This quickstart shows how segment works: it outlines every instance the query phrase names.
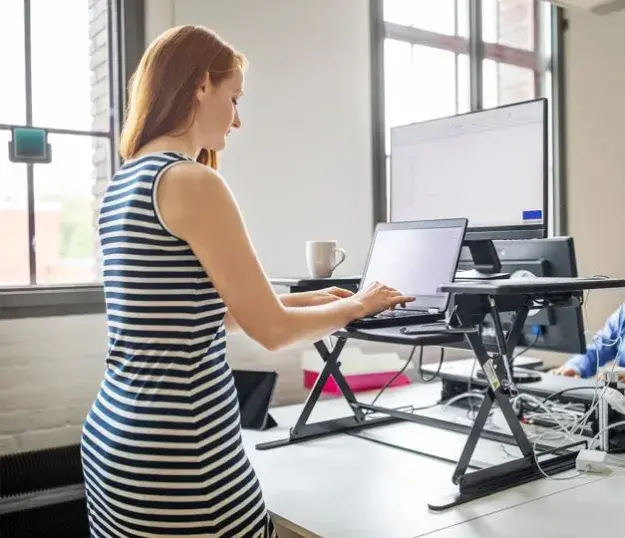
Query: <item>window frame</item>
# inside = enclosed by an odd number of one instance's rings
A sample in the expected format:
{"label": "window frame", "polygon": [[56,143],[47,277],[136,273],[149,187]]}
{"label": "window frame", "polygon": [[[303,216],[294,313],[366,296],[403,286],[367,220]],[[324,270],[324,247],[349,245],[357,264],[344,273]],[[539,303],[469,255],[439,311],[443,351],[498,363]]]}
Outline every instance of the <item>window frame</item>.
{"label": "window frame", "polygon": [[[49,133],[66,134],[95,137],[100,136],[111,137],[111,165],[115,168],[120,164],[118,151],[121,122],[126,105],[126,89],[131,75],[138,64],[145,48],[145,0],[111,0],[108,4],[109,16],[108,40],[109,56],[111,60],[109,87],[111,102],[115,104],[109,132],[85,131],[66,129],[46,128]],[[0,319],[11,319],[105,313],[104,293],[102,284],[70,284],[68,285],[37,285],[0,288]],[[34,174],[32,165],[27,165],[29,219],[31,227],[34,220]],[[28,58],[30,54],[30,24],[29,17],[25,17],[25,52]],[[30,99],[31,75],[27,68],[26,79],[27,99]],[[27,123],[32,123],[32,105],[27,105]],[[30,13],[30,0],[24,0],[25,16]],[[32,250],[30,265],[32,274],[34,270]]]}
{"label": "window frame", "polygon": [[[373,213],[373,226],[388,219],[387,183],[385,138],[386,134],[384,77],[384,42],[387,37],[417,45],[429,46],[457,53],[468,53],[470,65],[470,102],[472,111],[483,109],[483,99],[482,60],[489,59],[544,72],[548,69],[551,73],[550,117],[552,138],[552,160],[553,164],[551,218],[553,225],[550,235],[564,235],[567,229],[566,196],[565,100],[564,45],[564,34],[568,27],[563,8],[553,5],[548,7],[551,13],[551,55],[546,65],[541,63],[542,56],[538,54],[541,28],[539,23],[536,32],[536,51],[525,51],[497,43],[485,43],[482,38],[482,0],[468,0],[469,37],[445,35],[384,21],[384,0],[369,0],[370,22],[372,110],[371,121],[372,127]],[[534,0],[536,9],[541,9],[540,0]],[[536,80],[537,91],[541,81]]]}

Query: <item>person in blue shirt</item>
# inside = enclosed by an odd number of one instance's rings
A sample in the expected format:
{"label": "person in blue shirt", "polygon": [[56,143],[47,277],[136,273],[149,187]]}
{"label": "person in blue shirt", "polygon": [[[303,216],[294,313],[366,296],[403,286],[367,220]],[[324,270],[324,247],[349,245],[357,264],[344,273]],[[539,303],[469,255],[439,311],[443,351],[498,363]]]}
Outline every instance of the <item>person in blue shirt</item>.
{"label": "person in blue shirt", "polygon": [[[614,360],[618,360],[618,366],[625,367],[625,304],[622,304],[608,319],[603,327],[595,335],[592,343],[588,343],[586,353],[572,357],[561,366],[551,371],[553,374],[573,377],[588,378],[597,375],[597,369]],[[625,371],[619,375],[620,380],[625,382]]]}

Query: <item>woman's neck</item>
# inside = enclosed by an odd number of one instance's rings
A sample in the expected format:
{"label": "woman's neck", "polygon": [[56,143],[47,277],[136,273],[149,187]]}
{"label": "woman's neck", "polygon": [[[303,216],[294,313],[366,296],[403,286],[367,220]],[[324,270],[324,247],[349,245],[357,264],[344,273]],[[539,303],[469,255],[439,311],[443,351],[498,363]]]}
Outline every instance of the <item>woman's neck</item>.
{"label": "woman's neck", "polygon": [[196,159],[200,151],[192,141],[184,137],[174,137],[165,135],[157,138],[151,141],[142,147],[135,157],[140,157],[147,154],[166,151],[182,153],[194,159]]}

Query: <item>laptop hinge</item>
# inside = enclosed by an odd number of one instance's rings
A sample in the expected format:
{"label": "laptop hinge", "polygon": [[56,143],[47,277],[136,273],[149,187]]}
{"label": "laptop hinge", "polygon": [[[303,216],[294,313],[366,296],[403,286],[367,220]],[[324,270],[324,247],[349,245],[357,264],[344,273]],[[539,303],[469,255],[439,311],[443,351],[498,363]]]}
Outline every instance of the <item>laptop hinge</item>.
{"label": "laptop hinge", "polygon": [[426,311],[430,314],[439,314],[440,312],[440,310],[435,308],[430,308]]}

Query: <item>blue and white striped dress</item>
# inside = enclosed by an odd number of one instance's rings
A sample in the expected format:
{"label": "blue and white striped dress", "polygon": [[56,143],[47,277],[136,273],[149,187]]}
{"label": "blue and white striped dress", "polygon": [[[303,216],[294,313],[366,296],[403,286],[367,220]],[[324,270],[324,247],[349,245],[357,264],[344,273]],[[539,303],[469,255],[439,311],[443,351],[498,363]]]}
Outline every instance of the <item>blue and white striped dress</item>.
{"label": "blue and white striped dress", "polygon": [[102,248],[109,345],[103,382],[82,428],[82,458],[91,535],[100,538],[181,536],[270,538],[276,535],[266,509],[260,485],[242,446],[239,408],[232,373],[226,360],[225,306],[189,245],[168,232],[162,224],[155,203],[155,187],[162,171],[171,165],[185,166],[193,160],[179,153],[165,152],[147,155],[125,163],[113,177],[104,196],[99,217],[99,231]]}

